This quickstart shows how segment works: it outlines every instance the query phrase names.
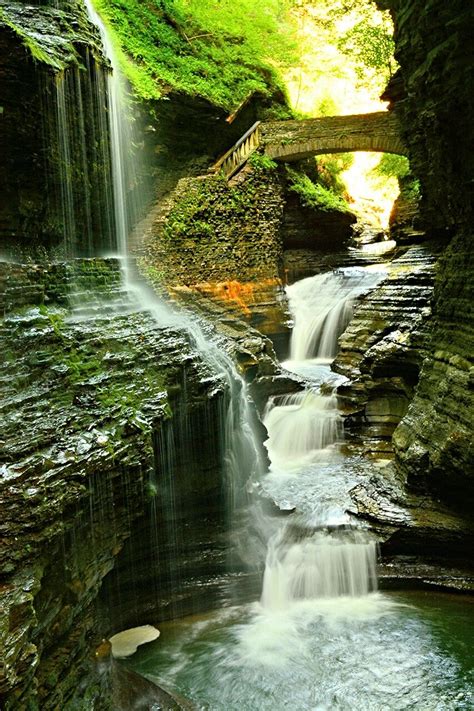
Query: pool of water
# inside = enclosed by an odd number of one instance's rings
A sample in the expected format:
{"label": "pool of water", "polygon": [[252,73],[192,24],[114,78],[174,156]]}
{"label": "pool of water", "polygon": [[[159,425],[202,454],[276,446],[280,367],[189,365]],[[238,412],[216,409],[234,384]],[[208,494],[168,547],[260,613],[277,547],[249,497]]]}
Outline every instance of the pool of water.
{"label": "pool of water", "polygon": [[474,599],[453,595],[418,592],[374,593],[360,597],[294,601],[284,609],[266,609],[258,603],[216,611],[204,616],[188,618],[159,625],[162,637],[141,649],[127,662],[133,669],[163,686],[192,700],[198,709],[209,711],[275,711],[290,709],[294,711],[371,711],[416,709],[422,711],[468,710],[474,708],[473,636],[474,626]]}

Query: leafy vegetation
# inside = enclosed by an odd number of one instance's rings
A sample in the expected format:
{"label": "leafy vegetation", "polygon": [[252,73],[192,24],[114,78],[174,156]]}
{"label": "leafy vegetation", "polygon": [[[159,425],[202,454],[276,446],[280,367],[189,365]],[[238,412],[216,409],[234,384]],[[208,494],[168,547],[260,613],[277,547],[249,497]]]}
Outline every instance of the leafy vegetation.
{"label": "leafy vegetation", "polygon": [[406,157],[393,154],[384,153],[378,165],[374,169],[374,171],[377,175],[389,177],[395,177],[401,179],[407,177],[410,173],[410,167],[408,159]]}
{"label": "leafy vegetation", "polygon": [[297,37],[301,59],[298,64],[286,73],[290,96],[295,110],[311,116],[319,116],[370,111],[382,108],[379,97],[396,66],[393,56],[392,24],[389,12],[380,12],[373,0],[293,0],[294,14],[298,24]]}
{"label": "leafy vegetation", "polygon": [[346,200],[332,190],[319,183],[315,183],[306,175],[287,167],[287,172],[290,182],[289,190],[298,194],[302,205],[324,211],[330,211],[349,212],[350,208]]}
{"label": "leafy vegetation", "polygon": [[324,187],[343,198],[347,191],[343,180],[341,174],[350,167],[353,162],[353,154],[348,153],[335,155],[317,156],[316,161],[318,178],[318,182]]}
{"label": "leafy vegetation", "polygon": [[250,156],[249,161],[250,165],[256,170],[265,171],[275,170],[278,164],[266,155],[259,152],[255,152]]}
{"label": "leafy vegetation", "polygon": [[342,34],[339,40],[338,47],[345,55],[355,61],[356,71],[360,79],[366,78],[369,71],[374,70],[382,77],[385,83],[392,75],[396,67],[394,56],[393,28],[389,13],[375,13],[373,3],[366,0],[353,0],[349,3],[345,0],[344,7],[339,10],[339,14],[350,11],[357,14],[357,18],[352,27]]}
{"label": "leafy vegetation", "polygon": [[111,29],[122,52],[121,57],[123,68],[139,96],[146,99],[158,99],[173,90],[203,97],[228,110],[234,108],[255,91],[268,95],[276,88],[282,88],[275,66],[279,63],[288,64],[295,60],[295,44],[286,0],[221,0],[218,4],[212,0],[96,0],[97,8]]}

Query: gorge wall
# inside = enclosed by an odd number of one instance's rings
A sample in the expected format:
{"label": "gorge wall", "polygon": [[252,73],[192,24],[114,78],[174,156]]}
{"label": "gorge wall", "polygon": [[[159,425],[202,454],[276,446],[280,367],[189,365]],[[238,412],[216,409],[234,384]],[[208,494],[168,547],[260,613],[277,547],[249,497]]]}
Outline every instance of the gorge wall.
{"label": "gorge wall", "polygon": [[422,196],[421,208],[424,225],[429,234],[443,238],[445,246],[437,267],[430,344],[415,397],[394,436],[398,468],[412,486],[425,486],[461,506],[466,505],[474,493],[474,464],[472,446],[473,408],[473,356],[474,304],[472,238],[473,230],[474,112],[472,82],[474,59],[470,37],[474,30],[474,7],[460,0],[448,3],[436,0],[424,3],[417,0],[385,0],[378,5],[391,10],[395,25],[396,52],[404,87],[403,98],[394,103],[403,127],[413,172],[420,181]]}
{"label": "gorge wall", "polygon": [[[129,619],[152,622],[143,589],[151,593],[165,618],[170,604],[169,556],[162,544],[174,513],[170,485],[181,502],[180,515],[189,518],[190,513],[209,524],[208,530],[196,527],[191,543],[201,551],[211,547],[219,558],[218,532],[222,526],[222,429],[227,400],[225,383],[203,361],[182,329],[157,324],[155,316],[141,309],[123,289],[119,261],[92,259],[39,266],[1,263],[2,401],[0,599],[0,642],[3,665],[0,670],[0,704],[7,710],[38,708],[109,708],[107,675],[98,675],[93,649],[123,623],[125,609]],[[123,545],[144,515],[149,525],[144,547],[148,570],[146,585],[136,574],[137,560],[127,568],[130,578],[121,585],[121,609],[115,603]],[[220,570],[217,564],[212,569],[187,568],[198,588]],[[179,457],[171,469],[171,437],[188,453],[186,461]],[[114,570],[106,592],[111,598],[104,598],[103,581]],[[181,578],[191,596],[193,587],[185,573]],[[180,553],[175,548],[173,565],[180,565]],[[173,577],[173,592],[179,596],[180,586]],[[182,556],[189,560],[191,552],[183,545]],[[101,590],[103,603],[100,610],[97,601]]]}

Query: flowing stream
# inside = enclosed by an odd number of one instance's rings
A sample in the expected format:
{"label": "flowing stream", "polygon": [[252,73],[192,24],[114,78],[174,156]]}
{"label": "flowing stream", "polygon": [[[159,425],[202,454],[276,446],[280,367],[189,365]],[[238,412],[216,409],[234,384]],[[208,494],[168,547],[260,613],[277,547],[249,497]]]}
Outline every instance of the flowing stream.
{"label": "flowing stream", "polygon": [[[408,600],[377,593],[375,539],[346,515],[347,493],[357,477],[357,467],[338,451],[344,435],[335,392],[338,379],[328,368],[337,351],[337,339],[351,318],[354,299],[375,286],[385,273],[380,269],[344,269],[300,281],[287,289],[294,323],[290,360],[283,365],[306,378],[307,386],[301,392],[269,402],[265,418],[268,435],[266,445],[271,465],[266,475],[245,384],[221,344],[205,324],[174,310],[151,294],[125,267],[125,286],[130,308],[150,312],[158,326],[184,330],[213,373],[224,381],[228,394],[222,429],[224,464],[228,493],[229,531],[242,531],[242,520],[247,517],[249,535],[239,536],[243,558],[252,559],[252,529],[260,527],[268,541],[261,599],[256,603],[228,607],[201,617],[187,618],[160,626],[163,635],[135,656],[131,662],[136,670],[190,698],[198,708],[213,711],[259,711],[265,709],[325,710],[334,709],[470,709],[469,678],[461,653],[447,647],[445,637],[438,638],[423,606],[413,608]],[[117,241],[125,265],[127,235],[133,219],[126,192],[134,169],[128,162],[130,136],[120,77],[106,29],[89,1],[85,0],[91,19],[99,28],[113,71],[109,79],[109,127],[112,144],[112,174]],[[266,515],[254,526],[250,518],[261,510],[251,502],[250,490],[259,489],[260,495],[274,500],[281,509],[295,512],[285,517]],[[177,522],[170,513],[169,536],[178,539]],[[171,436],[162,465],[174,456]],[[173,510],[178,493],[170,486],[169,507]]]}
{"label": "flowing stream", "polygon": [[[204,615],[162,624],[160,641],[143,648],[128,662],[135,670],[192,700],[198,709],[209,711],[256,711],[292,709],[296,711],[399,711],[411,709],[449,711],[472,709],[473,673],[469,631],[473,619],[474,607],[461,605],[455,597],[420,594],[383,594],[377,591],[375,539],[345,513],[349,490],[364,473],[364,466],[339,452],[343,429],[334,393],[322,395],[320,385],[329,390],[338,382],[329,370],[329,354],[322,363],[318,344],[336,342],[353,298],[372,287],[384,274],[375,275],[369,270],[358,270],[350,287],[339,272],[313,278],[313,286],[328,285],[332,300],[324,293],[320,301],[324,314],[314,316],[320,327],[308,329],[306,343],[299,332],[294,336],[308,360],[287,362],[286,366],[310,376],[306,390],[269,403],[265,420],[268,433],[267,448],[272,466],[261,482],[263,492],[291,515],[267,521],[268,542],[261,597],[258,602],[229,607]],[[309,288],[312,281],[289,288],[290,304],[296,327],[308,307],[300,291],[305,290],[317,310],[319,302]]]}

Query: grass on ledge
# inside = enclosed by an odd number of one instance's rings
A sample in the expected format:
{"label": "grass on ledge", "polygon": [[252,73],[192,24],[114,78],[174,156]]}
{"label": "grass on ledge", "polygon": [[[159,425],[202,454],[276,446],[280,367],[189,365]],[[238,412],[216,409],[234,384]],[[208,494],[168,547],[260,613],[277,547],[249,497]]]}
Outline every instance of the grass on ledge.
{"label": "grass on ledge", "polygon": [[235,108],[253,92],[260,92],[267,95],[282,87],[276,66],[294,62],[293,29],[288,18],[288,0],[246,0],[236,3],[232,0],[222,0],[217,4],[212,0],[95,0],[96,7],[111,31],[116,45],[120,51],[123,70],[131,82],[138,96],[143,99],[159,99],[171,91],[181,91],[193,96],[200,96],[229,111]]}

